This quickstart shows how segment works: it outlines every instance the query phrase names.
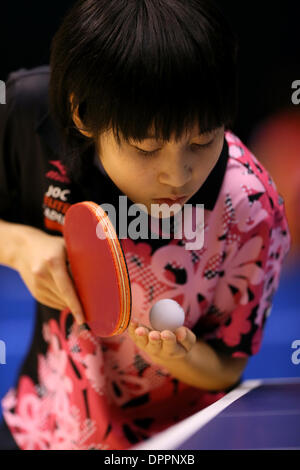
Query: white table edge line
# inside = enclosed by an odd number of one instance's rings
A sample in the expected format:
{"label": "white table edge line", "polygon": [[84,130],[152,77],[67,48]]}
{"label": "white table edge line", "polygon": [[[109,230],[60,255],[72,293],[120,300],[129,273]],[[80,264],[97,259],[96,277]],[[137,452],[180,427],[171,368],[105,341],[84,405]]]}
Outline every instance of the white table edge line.
{"label": "white table edge line", "polygon": [[[239,386],[211,405],[176,424],[169,429],[161,432],[145,441],[130,448],[131,450],[173,450],[199,430],[231,404],[242,396],[261,385],[263,381],[259,379],[256,380],[247,380],[241,383]],[[182,437],[179,436],[183,433]]]}

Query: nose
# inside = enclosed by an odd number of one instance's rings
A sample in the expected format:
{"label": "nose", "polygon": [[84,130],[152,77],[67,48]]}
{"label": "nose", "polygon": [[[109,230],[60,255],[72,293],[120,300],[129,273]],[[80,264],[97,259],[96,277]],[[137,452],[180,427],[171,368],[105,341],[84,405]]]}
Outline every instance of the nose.
{"label": "nose", "polygon": [[163,168],[159,168],[158,179],[159,183],[163,185],[167,185],[177,189],[180,188],[184,188],[188,184],[192,177],[192,170],[191,165],[187,164],[186,160],[183,156],[179,157],[170,158],[165,160]]}

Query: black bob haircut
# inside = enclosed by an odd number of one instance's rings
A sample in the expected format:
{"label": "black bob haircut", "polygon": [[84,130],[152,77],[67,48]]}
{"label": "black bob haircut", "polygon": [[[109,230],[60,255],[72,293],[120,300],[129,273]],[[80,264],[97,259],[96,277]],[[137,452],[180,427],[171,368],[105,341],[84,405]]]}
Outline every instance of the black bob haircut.
{"label": "black bob haircut", "polygon": [[[68,11],[51,43],[49,96],[50,112],[67,142],[95,143],[102,132],[111,129],[120,146],[120,135],[125,141],[146,139],[150,128],[157,139],[168,141],[174,133],[175,139],[179,140],[183,133],[197,123],[201,134],[224,125],[226,129],[233,125],[237,108],[237,39],[226,19],[211,0],[79,0]],[[74,95],[73,109],[79,106],[78,111],[85,129],[92,133],[94,139],[87,139],[77,130],[72,119],[71,93]]]}

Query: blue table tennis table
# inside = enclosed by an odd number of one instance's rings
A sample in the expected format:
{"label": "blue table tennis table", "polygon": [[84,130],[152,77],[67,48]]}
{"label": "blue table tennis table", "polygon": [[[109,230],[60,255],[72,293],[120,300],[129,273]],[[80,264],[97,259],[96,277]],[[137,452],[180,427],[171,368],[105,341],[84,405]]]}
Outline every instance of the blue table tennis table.
{"label": "blue table tennis table", "polygon": [[280,379],[246,380],[237,387],[213,404],[168,429],[132,448],[143,450],[218,450],[289,449],[300,449],[300,378],[285,378]]}

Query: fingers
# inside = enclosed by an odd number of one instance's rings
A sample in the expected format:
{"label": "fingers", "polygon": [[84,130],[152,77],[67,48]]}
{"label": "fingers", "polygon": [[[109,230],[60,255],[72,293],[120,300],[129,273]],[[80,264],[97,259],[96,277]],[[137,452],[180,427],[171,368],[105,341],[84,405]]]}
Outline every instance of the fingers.
{"label": "fingers", "polygon": [[164,353],[169,356],[172,356],[180,351],[180,347],[177,342],[176,335],[172,332],[168,330],[165,330],[161,332],[162,342],[162,348]]}
{"label": "fingers", "polygon": [[150,330],[146,327],[142,326],[137,326],[139,325],[135,322],[131,322],[128,327],[128,331],[130,335],[134,341],[141,349],[145,349],[148,343],[148,334]]}
{"label": "fingers", "polygon": [[42,304],[54,309],[59,310],[63,310],[66,308],[66,304],[65,304],[62,302],[60,297],[59,297],[52,293],[54,292],[49,292],[49,295],[45,294],[45,292],[43,292],[43,294],[39,299],[38,301]]}
{"label": "fingers", "polygon": [[62,297],[56,285],[50,272],[46,271],[39,270],[34,272],[34,282],[28,286],[31,293],[36,300],[40,303],[44,305],[48,306],[57,310],[63,310],[68,307],[66,303]]}
{"label": "fingers", "polygon": [[162,344],[161,335],[160,337],[160,332],[156,331],[150,331],[146,326],[140,326],[136,323],[132,322],[129,325],[128,330],[129,334],[132,338],[138,347],[144,350],[148,353],[155,356],[158,355],[161,350]]}
{"label": "fingers", "polygon": [[196,342],[197,340],[196,335],[189,329],[183,326],[179,328],[178,328],[175,333],[177,341],[185,348],[187,352],[191,349]]}
{"label": "fingers", "polygon": [[179,328],[175,333],[168,330],[160,331],[150,330],[146,327],[140,326],[135,322],[131,322],[128,328],[128,332],[136,344],[142,349],[154,357],[158,357],[167,359],[171,359],[175,357],[182,357],[190,350],[196,339],[195,335],[191,331],[184,327]]}
{"label": "fingers", "polygon": [[160,332],[156,331],[151,331],[149,334],[148,339],[149,337],[148,346],[149,353],[155,356],[158,356],[160,353],[162,349],[162,345],[163,341],[162,341]]}
{"label": "fingers", "polygon": [[73,283],[70,277],[68,269],[66,263],[60,261],[55,267],[55,269],[52,273],[56,284],[60,294],[65,301],[68,307],[78,323],[82,324],[86,322],[81,304],[78,297]]}

